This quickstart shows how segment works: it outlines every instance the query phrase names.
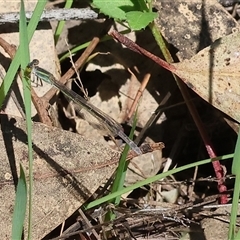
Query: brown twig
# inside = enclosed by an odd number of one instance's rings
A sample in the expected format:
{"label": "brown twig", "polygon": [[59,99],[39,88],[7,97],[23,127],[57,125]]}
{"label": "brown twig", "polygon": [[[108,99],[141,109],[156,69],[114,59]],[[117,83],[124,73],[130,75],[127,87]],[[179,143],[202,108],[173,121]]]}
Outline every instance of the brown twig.
{"label": "brown twig", "polygon": [[[100,38],[98,37],[94,37],[89,45],[85,50],[83,53],[74,64],[74,65],[77,71],[83,64],[84,64],[86,60],[95,48],[99,42],[100,40]],[[60,79],[59,81],[64,84],[74,75],[75,71],[73,67],[71,67]],[[50,89],[43,97],[45,100],[46,101],[50,101],[55,94],[56,94],[57,91],[58,90],[54,87]]]}
{"label": "brown twig", "polygon": [[138,91],[136,94],[135,99],[134,97],[134,102],[133,102],[126,119],[127,121],[131,118],[133,114],[136,109],[137,104],[139,100],[143,93],[143,92],[147,85],[151,76],[151,75],[152,74],[149,73],[145,74],[144,78]]}
{"label": "brown twig", "polygon": [[100,236],[98,235],[96,231],[93,227],[93,226],[90,221],[89,221],[87,217],[81,208],[79,208],[78,211],[80,214],[82,218],[85,222],[87,225],[87,227],[93,229],[91,230],[93,234],[97,240],[100,240]]}
{"label": "brown twig", "polygon": [[8,53],[11,58],[13,59],[14,56],[16,52],[15,46],[10,44],[2,38],[0,36],[0,46],[4,49],[6,53]]}
{"label": "brown twig", "polygon": [[[135,143],[139,144],[141,140],[142,142],[144,138],[144,137],[146,134],[146,133],[150,127],[160,116],[163,112],[165,110],[171,107],[165,107],[164,109],[164,106],[167,102],[171,96],[171,94],[169,91],[164,97],[160,103],[157,108],[152,114],[150,118],[149,118],[147,122],[142,129],[135,140]],[[173,107],[177,106],[176,105],[172,105],[172,106]]]}
{"label": "brown twig", "polygon": [[[83,53],[73,65],[75,66],[73,68],[73,66],[58,80],[63,84],[64,84],[74,75],[75,71],[76,71],[81,68],[81,67],[86,61],[90,55],[96,47],[99,42],[102,35],[106,34],[105,31],[109,29],[111,24],[112,24],[112,20],[111,19],[107,19],[104,23],[103,29],[100,33],[98,37],[94,37],[88,46],[84,51]],[[57,89],[53,87],[42,97],[46,100],[44,101],[50,101],[57,91]]]}

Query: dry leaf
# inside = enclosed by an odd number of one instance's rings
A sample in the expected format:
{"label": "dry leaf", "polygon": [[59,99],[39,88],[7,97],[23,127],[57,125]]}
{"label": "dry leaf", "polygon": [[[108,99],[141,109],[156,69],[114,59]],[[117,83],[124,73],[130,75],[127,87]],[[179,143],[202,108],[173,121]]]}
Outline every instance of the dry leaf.
{"label": "dry leaf", "polygon": [[[228,239],[229,225],[230,219],[231,205],[227,204],[228,205],[221,205],[215,210],[212,209],[211,211],[206,209],[206,210],[201,212],[201,216],[205,216],[201,221],[201,228],[204,229],[204,233],[205,239],[210,240],[216,240],[216,239],[220,240],[224,240]],[[237,222],[239,222],[239,218],[240,210],[238,207],[237,212]],[[193,239],[197,239],[197,235],[196,237]],[[240,227],[238,227],[237,232],[239,228]],[[190,236],[193,237],[193,235]],[[221,216],[220,218],[218,217]]]}
{"label": "dry leaf", "polygon": [[[118,158],[119,153],[103,146],[97,142],[88,140],[77,134],[55,128],[51,128],[39,123],[33,123],[33,136],[34,166],[33,170],[34,174],[33,214],[33,239],[40,239],[43,237],[67,218],[83,204],[101,184],[107,180],[114,172]],[[23,166],[28,179],[28,158],[26,127],[25,121],[19,118],[13,117],[11,118],[7,115],[0,115],[1,131],[0,139],[1,165],[0,177],[1,181],[0,214],[2,218],[2,227],[0,235],[0,239],[11,239],[12,212],[14,206],[15,190],[13,180],[17,181],[20,161]]]}
{"label": "dry leaf", "polygon": [[[80,135],[47,126],[40,123],[34,123],[32,133],[34,165],[33,169],[34,179],[33,210],[33,233],[34,239],[40,239],[64,221],[84,203],[97,189],[101,185],[111,177],[117,166],[121,152],[114,151],[95,141],[84,138]],[[1,163],[0,180],[1,191],[0,204],[0,213],[2,217],[3,226],[0,235],[0,239],[10,239],[12,220],[12,213],[14,205],[15,191],[14,183],[16,183],[19,175],[19,168],[20,162],[24,168],[27,180],[28,181],[28,156],[26,128],[26,124],[23,119],[16,117],[11,117],[4,114],[0,114],[1,133],[0,138]],[[156,169],[160,169],[162,161],[161,157],[164,143],[151,144],[151,149],[156,151],[135,157],[130,153],[129,158],[134,163],[139,165],[140,172],[144,172],[148,176],[156,175]],[[147,147],[145,145],[145,152],[149,151]],[[150,166],[145,166],[147,161]]]}
{"label": "dry leaf", "polygon": [[162,150],[158,150],[156,151],[147,153],[131,160],[128,166],[124,185],[127,186],[131,185],[137,182],[156,175],[160,170],[163,166],[162,167],[163,162],[162,155]]}
{"label": "dry leaf", "polygon": [[240,76],[240,33],[235,33],[224,37],[214,42],[211,46],[204,49],[194,56],[189,60],[185,60],[179,63],[172,64],[175,68],[173,72],[177,75],[194,91],[205,100],[234,119],[240,122],[240,86],[239,82]]}
{"label": "dry leaf", "polygon": [[216,40],[226,35],[233,33],[236,29],[240,29],[238,22],[226,10],[217,0],[210,0],[206,1],[198,0],[184,0],[166,1],[156,0],[154,3],[154,7],[158,8],[159,16],[155,21],[156,25],[160,30],[167,42],[172,44],[172,45],[179,50],[177,54],[180,60],[192,58],[197,52],[212,44]]}
{"label": "dry leaf", "polygon": [[189,60],[185,60],[179,63],[170,64],[140,47],[129,39],[120,34],[115,31],[108,33],[132,50],[148,57],[164,68],[179,76],[188,86],[204,99],[223,112],[230,116],[237,121],[240,122],[240,88],[239,84],[240,72],[239,68],[240,60],[240,33],[237,32],[217,40],[210,46],[201,51]]}

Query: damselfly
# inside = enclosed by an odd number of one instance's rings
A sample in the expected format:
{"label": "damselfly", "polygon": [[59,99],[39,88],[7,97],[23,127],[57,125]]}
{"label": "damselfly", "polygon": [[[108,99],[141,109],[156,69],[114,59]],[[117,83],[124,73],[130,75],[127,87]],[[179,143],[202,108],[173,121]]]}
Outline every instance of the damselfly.
{"label": "damselfly", "polygon": [[123,131],[122,126],[109,116],[90,103],[85,99],[67,87],[63,84],[56,80],[54,76],[46,70],[38,66],[39,62],[36,58],[30,63],[28,65],[26,71],[30,73],[31,72],[39,79],[48,83],[55,86],[57,88],[68,98],[78,105],[79,105],[83,108],[93,116],[108,130],[109,130],[111,134],[117,135],[130,146],[130,148],[138,154],[142,154],[141,150],[140,149]]}

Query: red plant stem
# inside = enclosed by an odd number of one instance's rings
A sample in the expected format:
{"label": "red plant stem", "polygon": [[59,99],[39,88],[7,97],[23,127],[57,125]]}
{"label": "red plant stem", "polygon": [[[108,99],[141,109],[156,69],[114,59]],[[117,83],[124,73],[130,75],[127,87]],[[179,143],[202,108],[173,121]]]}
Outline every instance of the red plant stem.
{"label": "red plant stem", "polygon": [[165,61],[153,54],[142,48],[131,40],[114,30],[112,30],[112,31],[108,33],[110,35],[121,43],[127,47],[131,50],[136,52],[149,58],[155,62],[159,65],[168,70],[174,73],[176,72],[176,67],[173,65]]}
{"label": "red plant stem", "polygon": [[[153,54],[142,48],[138,45],[126,37],[117,32],[117,31],[114,30],[108,33],[110,35],[121,43],[123,44],[131,50],[134,51],[151,59],[159,65],[177,75],[176,67],[173,65],[165,61]],[[203,140],[207,151],[210,157],[211,158],[215,158],[216,156],[215,152],[212,147],[213,146],[204,128],[204,126],[200,119],[199,115],[196,109],[191,101],[187,100],[191,98],[188,98],[189,94],[186,88],[186,85],[181,81],[179,81],[179,86],[181,90],[184,94],[183,95],[185,100],[188,107],[192,112],[192,116],[199,130],[201,136]],[[224,172],[222,167],[219,161],[215,161],[212,163],[217,178],[218,180],[218,189],[220,193],[224,193],[227,189],[224,183]],[[228,202],[226,193],[220,197],[220,202],[221,204],[225,204]]]}
{"label": "red plant stem", "polygon": [[[198,129],[205,146],[206,149],[210,158],[216,158],[215,150],[213,149],[213,145],[201,120],[197,110],[196,109],[192,101],[187,100],[190,99],[189,92],[186,86],[183,82],[184,81],[179,81],[179,86],[183,94],[184,98],[185,101],[189,109],[191,109],[191,114],[196,125]],[[216,177],[218,180],[218,187],[219,193],[223,193],[227,191],[226,184],[225,186],[224,179],[224,172],[222,167],[219,161],[214,161],[213,163],[212,161],[213,168],[215,172]],[[222,194],[220,197],[220,204],[225,204],[228,202],[226,194]]]}

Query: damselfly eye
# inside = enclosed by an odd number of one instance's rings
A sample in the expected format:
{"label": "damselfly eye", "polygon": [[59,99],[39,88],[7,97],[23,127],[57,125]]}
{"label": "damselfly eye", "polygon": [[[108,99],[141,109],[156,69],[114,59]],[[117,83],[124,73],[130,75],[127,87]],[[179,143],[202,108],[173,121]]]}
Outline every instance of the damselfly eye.
{"label": "damselfly eye", "polygon": [[33,61],[28,64],[28,66],[29,68],[33,68],[39,64],[39,60],[38,59],[34,59]]}
{"label": "damselfly eye", "polygon": [[38,59],[34,59],[32,62],[32,64],[36,66],[37,65],[39,64],[39,60]]}

